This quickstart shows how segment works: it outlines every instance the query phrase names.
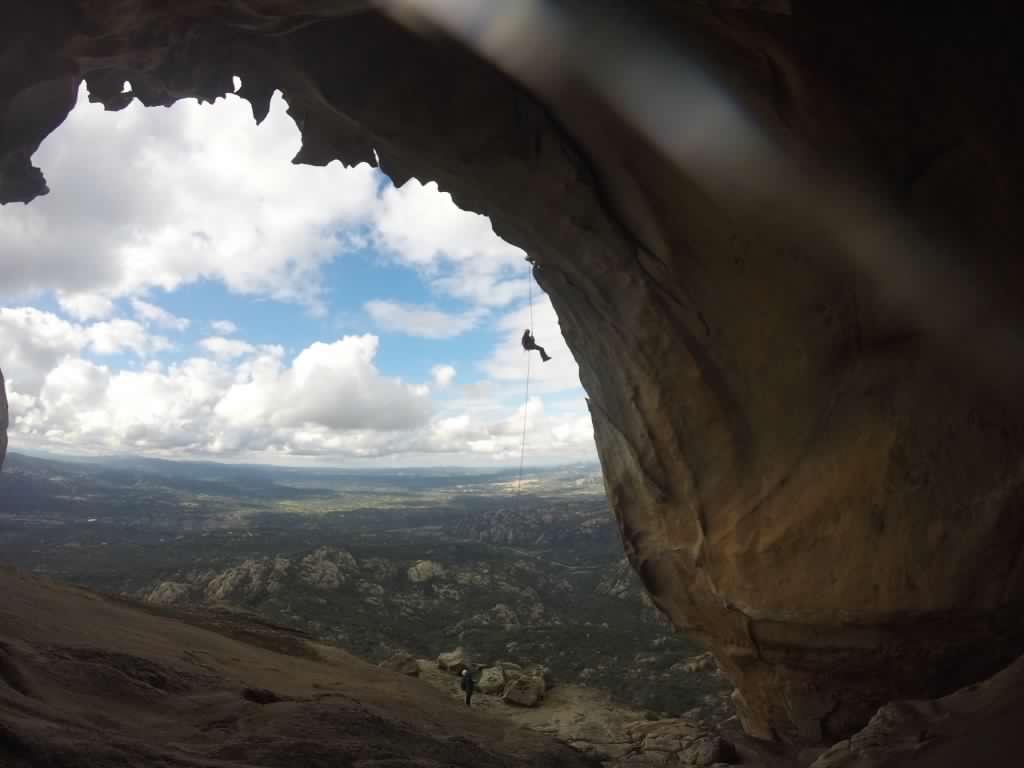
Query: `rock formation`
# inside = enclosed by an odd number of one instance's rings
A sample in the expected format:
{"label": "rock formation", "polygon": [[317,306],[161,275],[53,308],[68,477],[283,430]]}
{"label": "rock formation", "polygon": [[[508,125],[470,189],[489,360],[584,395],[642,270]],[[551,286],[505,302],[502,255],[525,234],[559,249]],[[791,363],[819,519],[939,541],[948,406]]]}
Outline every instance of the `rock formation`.
{"label": "rock formation", "polygon": [[188,95],[211,100],[229,90],[236,74],[259,120],[275,87],[283,91],[304,138],[296,163],[373,162],[375,150],[397,185],[413,176],[436,180],[461,206],[490,215],[497,232],[529,252],[537,279],[551,297],[589,397],[599,454],[628,557],[658,606],[679,626],[705,637],[741,694],[738,701],[751,734],[818,743],[851,734],[894,697],[934,697],[995,672],[1024,646],[1022,431],[1016,391],[1022,374],[1020,284],[1024,148],[1018,141],[1024,112],[1012,24],[982,7],[918,14],[895,3],[812,3],[799,0],[530,4],[552,12],[538,23],[527,13],[489,25],[470,11],[501,13],[506,4],[460,4],[466,17],[422,18],[415,0],[381,3],[391,17],[356,2],[165,2],[72,3],[46,0],[6,10],[0,40],[5,54],[0,83],[0,202],[27,201],[47,190],[30,154],[67,115],[82,77],[93,98],[116,110],[133,98],[161,106]]}
{"label": "rock formation", "polygon": [[862,731],[836,744],[813,763],[811,768],[951,768],[964,765],[989,765],[1010,764],[1019,760],[1019,736],[1024,704],[1024,656],[989,680],[965,688],[939,700],[894,702],[881,708]]}
{"label": "rock formation", "polygon": [[460,646],[452,651],[439,654],[437,661],[438,668],[456,675],[460,675],[463,671],[472,667],[463,649]]}

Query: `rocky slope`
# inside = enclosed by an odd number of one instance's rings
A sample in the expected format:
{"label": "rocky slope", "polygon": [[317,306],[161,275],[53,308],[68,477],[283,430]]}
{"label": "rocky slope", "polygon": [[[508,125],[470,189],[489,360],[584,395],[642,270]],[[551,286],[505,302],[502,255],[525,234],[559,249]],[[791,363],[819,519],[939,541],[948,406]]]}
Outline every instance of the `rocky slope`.
{"label": "rocky slope", "polygon": [[1019,749],[1016,740],[1024,721],[1024,656],[989,680],[965,688],[939,700],[893,702],[880,709],[862,731],[829,749],[813,763],[812,768],[953,768],[966,765],[991,766],[1011,764],[1019,761]]}
{"label": "rocky slope", "polygon": [[[741,763],[754,768],[764,765],[763,758],[740,739],[735,743],[721,734],[719,724],[703,722],[693,718],[678,718],[652,721],[644,718],[644,713],[614,704],[605,693],[581,686],[559,685],[546,692],[542,707],[507,706],[500,697],[479,689],[473,700],[475,710],[555,737],[582,753],[599,761],[604,768],[644,768],[648,766],[677,766],[684,768]],[[429,661],[421,660],[417,668],[419,678],[457,700],[461,698],[453,677]]]}
{"label": "rocky slope", "polygon": [[88,593],[0,570],[0,747],[0,764],[12,766],[58,765],[73,768],[144,765],[207,768],[235,766],[347,766],[351,768],[425,768],[445,766],[550,766],[584,766],[590,763],[567,746],[502,721],[469,712],[424,683],[374,668],[336,649],[313,644],[285,630],[222,616],[153,614]]}
{"label": "rocky slope", "polygon": [[[366,554],[362,546],[351,550],[326,545],[287,557],[266,555],[229,564],[220,559],[161,575],[158,580],[136,576],[132,581],[146,585],[125,592],[154,605],[199,606],[234,605],[303,630],[376,662],[400,652],[431,656],[461,645],[474,660],[501,659],[522,664],[543,664],[560,683],[581,683],[616,692],[618,700],[653,711],[678,714],[696,709],[709,718],[731,716],[730,687],[722,678],[716,664],[700,654],[699,646],[673,633],[645,598],[626,560],[608,569],[596,569],[593,564],[561,567],[525,554],[517,557],[504,548],[460,555],[455,547],[432,546],[434,559],[417,559],[384,550]],[[88,585],[90,579],[84,573],[75,580]]]}
{"label": "rocky slope", "polygon": [[853,733],[885,700],[937,695],[996,671],[1024,648],[1024,517],[1020,513],[1024,434],[1017,390],[1023,371],[1020,249],[1024,242],[1020,66],[1013,29],[996,4],[923,14],[897,3],[726,2],[558,3],[554,16],[502,18],[506,4],[460,4],[462,15],[422,18],[416,2],[383,2],[388,17],[359,2],[240,0],[230,3],[129,0],[116,3],[40,2],[6,9],[0,31],[0,201],[27,201],[47,190],[29,158],[44,136],[65,118],[82,77],[95,98],[115,110],[132,98],[157,106],[189,95],[213,100],[239,75],[258,120],[274,88],[281,88],[304,135],[298,163],[371,162],[378,151],[394,181],[434,179],[463,206],[491,215],[496,231],[526,249],[556,309],[588,394],[608,490],[630,559],[655,601],[676,624],[706,637],[742,694],[743,718],[751,734],[817,743]]}

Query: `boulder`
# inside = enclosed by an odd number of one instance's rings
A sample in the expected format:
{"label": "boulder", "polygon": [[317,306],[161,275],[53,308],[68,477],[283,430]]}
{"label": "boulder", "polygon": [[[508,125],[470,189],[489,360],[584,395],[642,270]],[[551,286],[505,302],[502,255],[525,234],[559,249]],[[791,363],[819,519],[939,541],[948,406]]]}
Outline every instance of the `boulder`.
{"label": "boulder", "polygon": [[407,576],[410,581],[414,583],[423,583],[428,582],[445,574],[445,568],[439,563],[428,560],[422,560],[407,569]]}
{"label": "boulder", "polygon": [[476,687],[481,693],[490,694],[499,694],[504,691],[506,683],[506,678],[503,670],[499,667],[489,667],[482,670]]}
{"label": "boulder", "polygon": [[462,647],[459,647],[454,650],[449,652],[440,654],[437,659],[437,665],[439,669],[458,675],[465,669],[470,668],[470,662]]}
{"label": "boulder", "polygon": [[545,691],[543,678],[523,676],[513,680],[507,685],[503,697],[503,701],[508,704],[526,707],[537,707],[543,699]]}
{"label": "boulder", "polygon": [[539,664],[529,664],[522,669],[522,676],[537,680],[540,686],[542,695],[551,687],[551,677],[549,668]]}

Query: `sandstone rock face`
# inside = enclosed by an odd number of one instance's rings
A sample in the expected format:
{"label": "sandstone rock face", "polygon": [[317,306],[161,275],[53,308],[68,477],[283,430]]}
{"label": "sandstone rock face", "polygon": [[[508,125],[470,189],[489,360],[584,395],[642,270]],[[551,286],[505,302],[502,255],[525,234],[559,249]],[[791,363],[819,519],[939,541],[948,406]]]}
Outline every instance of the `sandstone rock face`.
{"label": "sandstone rock face", "polygon": [[0,471],[2,469],[7,450],[8,440],[7,432],[9,424],[8,403],[6,393],[5,382],[2,370],[0,370]]}
{"label": "sandstone rock face", "polygon": [[489,667],[482,670],[477,685],[477,689],[482,693],[490,695],[499,694],[503,692],[506,684],[505,674],[500,667]]}
{"label": "sandstone rock face", "polygon": [[450,672],[457,675],[461,674],[462,670],[466,669],[470,667],[469,661],[464,652],[463,648],[459,647],[452,651],[440,654],[437,660],[437,665],[439,669]]}
{"label": "sandstone rock face", "polygon": [[819,757],[810,768],[953,768],[964,765],[1006,765],[1019,763],[1021,713],[1024,702],[1024,656],[983,684],[971,686],[938,700],[901,701],[888,704],[879,710],[864,729],[849,739],[839,742]]}
{"label": "sandstone rock face", "polygon": [[[606,483],[628,556],[658,607],[678,625],[704,637],[741,693],[750,732],[794,741],[825,742],[856,731],[887,699],[935,696],[996,671],[1024,646],[1023,428],[1016,394],[1022,371],[1021,336],[1024,163],[1012,24],[983,10],[930,13],[927,25],[899,5],[648,1],[642,5],[667,56],[623,60],[639,44],[627,14],[594,31],[593,3],[566,3],[559,35],[526,35],[500,69],[440,35],[421,36],[358,4],[297,1],[285,6],[252,0],[224,4],[127,2],[26,6],[4,27],[11,42],[0,88],[0,201],[29,200],[47,189],[29,157],[71,108],[78,79],[84,77],[94,98],[117,110],[132,96],[154,106],[187,96],[211,99],[228,91],[236,74],[259,119],[275,86],[282,89],[304,135],[298,163],[371,162],[377,149],[395,183],[433,178],[463,206],[490,215],[496,231],[531,254],[537,279],[550,295],[587,391]],[[862,175],[834,185],[832,171],[854,168]],[[608,71],[632,73],[615,81],[592,81]],[[484,35],[467,44],[485,47],[503,35]],[[670,69],[644,70],[656,58]]]}

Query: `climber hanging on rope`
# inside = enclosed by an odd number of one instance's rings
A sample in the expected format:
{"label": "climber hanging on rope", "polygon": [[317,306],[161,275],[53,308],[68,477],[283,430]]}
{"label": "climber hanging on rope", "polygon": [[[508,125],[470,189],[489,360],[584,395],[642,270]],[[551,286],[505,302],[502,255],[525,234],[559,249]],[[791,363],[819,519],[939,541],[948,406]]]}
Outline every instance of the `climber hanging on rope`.
{"label": "climber hanging on rope", "polygon": [[546,362],[552,358],[547,354],[544,348],[536,343],[530,329],[525,329],[521,342],[524,350],[528,351],[535,350],[539,351],[543,362]]}

